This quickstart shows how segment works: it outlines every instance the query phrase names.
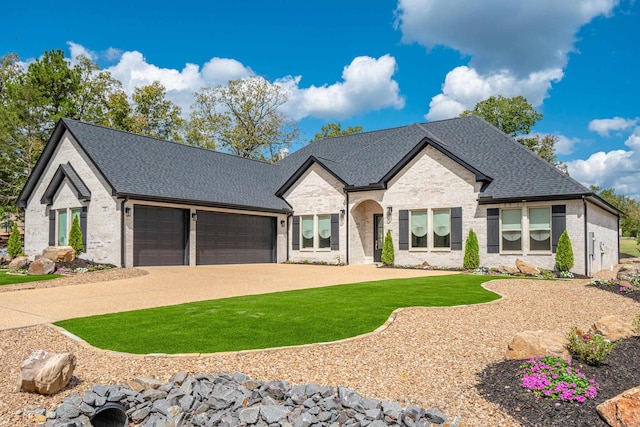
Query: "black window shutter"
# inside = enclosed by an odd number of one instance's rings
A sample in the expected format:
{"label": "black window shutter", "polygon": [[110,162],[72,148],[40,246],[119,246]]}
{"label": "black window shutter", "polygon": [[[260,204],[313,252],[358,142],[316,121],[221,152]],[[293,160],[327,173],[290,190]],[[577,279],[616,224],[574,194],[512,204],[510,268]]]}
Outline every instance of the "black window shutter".
{"label": "black window shutter", "polygon": [[463,241],[462,232],[462,207],[456,207],[451,209],[450,219],[451,221],[451,250],[462,250],[462,239]]}
{"label": "black window shutter", "polygon": [[300,217],[298,216],[293,216],[292,229],[292,250],[299,250],[300,248]]}
{"label": "black window shutter", "polygon": [[560,237],[566,228],[566,205],[553,205],[552,208],[552,222],[551,226],[552,232],[552,252],[555,253],[557,247],[558,241]]}
{"label": "black window shutter", "polygon": [[499,208],[491,208],[487,210],[487,253],[499,253],[500,249],[500,212]]}
{"label": "black window shutter", "polygon": [[331,250],[339,250],[339,214],[331,214],[331,229],[330,246]]}
{"label": "black window shutter", "polygon": [[409,250],[409,210],[400,210],[399,213],[399,250]]}
{"label": "black window shutter", "polygon": [[79,219],[81,228],[82,236],[82,241],[85,253],[87,250],[87,218],[88,206],[85,206],[81,208],[80,217]]}
{"label": "black window shutter", "polygon": [[49,246],[55,246],[56,244],[55,238],[56,232],[56,211],[50,208],[49,213]]}

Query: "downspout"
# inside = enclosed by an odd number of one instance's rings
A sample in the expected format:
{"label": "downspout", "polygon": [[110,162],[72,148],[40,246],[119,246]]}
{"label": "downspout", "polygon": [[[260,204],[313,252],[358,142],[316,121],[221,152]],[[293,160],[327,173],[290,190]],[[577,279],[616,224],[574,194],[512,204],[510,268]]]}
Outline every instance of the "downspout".
{"label": "downspout", "polygon": [[121,267],[124,268],[125,266],[125,234],[126,236],[125,229],[125,204],[128,200],[128,196],[124,196],[126,197],[122,200],[121,207]]}
{"label": "downspout", "polygon": [[286,228],[287,226],[286,233],[286,260],[284,261],[289,261],[290,254],[289,249],[289,245],[290,231],[289,233],[290,227],[290,219],[292,216],[291,212],[287,214],[286,223]]}
{"label": "downspout", "polygon": [[346,200],[345,213],[346,235],[346,264],[349,265],[349,246],[350,248],[349,239],[349,193],[345,190]]}
{"label": "downspout", "polygon": [[589,252],[588,230],[587,207],[587,202],[585,196],[582,196],[583,201],[584,219],[584,238],[585,246],[584,250],[585,254],[585,276],[589,277]]}
{"label": "downspout", "polygon": [[620,227],[620,215],[618,212],[617,217],[617,226],[618,224],[617,231],[617,245],[618,251],[617,264],[620,264],[620,234],[621,236]]}

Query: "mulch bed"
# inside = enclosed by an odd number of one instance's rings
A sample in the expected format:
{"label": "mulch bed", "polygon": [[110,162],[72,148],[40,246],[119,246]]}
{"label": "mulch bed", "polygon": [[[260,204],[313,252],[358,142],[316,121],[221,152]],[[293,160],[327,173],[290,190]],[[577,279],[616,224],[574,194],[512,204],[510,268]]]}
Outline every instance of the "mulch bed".
{"label": "mulch bed", "polygon": [[56,263],[56,268],[62,267],[68,270],[73,270],[77,268],[88,268],[94,266],[105,265],[110,268],[114,268],[115,266],[110,264],[106,264],[98,263],[80,258],[76,258],[70,262],[60,262]]}
{"label": "mulch bed", "polygon": [[[589,378],[594,378],[599,385],[597,398],[583,403],[574,403],[548,399],[535,400],[534,394],[522,387],[517,372],[524,361],[506,361],[490,365],[479,374],[481,382],[478,387],[482,395],[488,400],[498,405],[526,427],[567,426],[609,426],[600,417],[595,409],[597,405],[627,390],[640,385],[640,337],[634,337],[620,342],[606,358],[604,365],[593,367],[580,362],[573,364]],[[587,285],[630,298],[640,303],[640,291],[621,291],[619,284],[596,283]]]}
{"label": "mulch bed", "polygon": [[479,375],[481,382],[477,387],[482,395],[488,400],[496,404],[526,427],[557,427],[609,426],[599,416],[595,409],[597,405],[627,390],[640,385],[640,337],[634,337],[621,341],[606,358],[603,365],[594,367],[578,362],[573,364],[589,378],[594,378],[599,385],[597,398],[580,403],[574,403],[548,399],[535,400],[535,396],[521,385],[518,373],[519,367],[525,362],[520,360],[511,360],[489,365]]}

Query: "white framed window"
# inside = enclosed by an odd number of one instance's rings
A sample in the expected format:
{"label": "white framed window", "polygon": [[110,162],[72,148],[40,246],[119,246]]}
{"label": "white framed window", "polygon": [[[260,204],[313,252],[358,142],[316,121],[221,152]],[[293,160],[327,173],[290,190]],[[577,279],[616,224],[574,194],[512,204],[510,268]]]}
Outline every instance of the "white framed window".
{"label": "white framed window", "polygon": [[536,207],[534,208],[529,208],[529,249],[532,251],[551,251],[551,209],[548,207]]}
{"label": "white framed window", "polygon": [[432,211],[433,243],[433,248],[450,248],[451,226],[451,213],[450,209],[435,209]]}
{"label": "white framed window", "polygon": [[501,241],[502,251],[522,251],[522,209],[508,209],[501,211]]}
{"label": "white framed window", "polygon": [[410,224],[411,244],[411,248],[427,248],[428,241],[427,237],[428,231],[428,214],[427,210],[412,210],[410,213]]}
{"label": "white framed window", "polygon": [[79,220],[81,209],[79,208],[69,208],[65,209],[61,209],[57,210],[57,216],[56,241],[58,246],[67,246],[69,239],[69,234],[74,218],[78,217],[78,221]]}
{"label": "white framed window", "polygon": [[315,235],[314,218],[313,214],[308,216],[301,216],[301,249],[314,249],[314,237]]}
{"label": "white framed window", "polygon": [[331,215],[317,215],[318,243],[318,249],[330,249],[331,245]]}

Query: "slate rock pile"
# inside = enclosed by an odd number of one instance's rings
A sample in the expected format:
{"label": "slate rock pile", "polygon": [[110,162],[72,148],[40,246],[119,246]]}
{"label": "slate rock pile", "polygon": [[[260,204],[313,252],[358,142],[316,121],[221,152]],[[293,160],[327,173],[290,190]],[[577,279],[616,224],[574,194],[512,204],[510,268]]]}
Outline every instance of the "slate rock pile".
{"label": "slate rock pile", "polygon": [[189,375],[185,372],[178,372],[166,384],[143,378],[139,392],[127,386],[115,385],[110,386],[96,385],[82,396],[76,393],[67,396],[56,410],[46,413],[52,417],[43,424],[48,427],[91,427],[91,418],[100,414],[105,405],[121,404],[130,422],[137,426],[153,427],[186,426],[220,426],[319,427],[358,426],[365,427],[402,426],[413,427],[442,426],[459,427],[463,425],[457,417],[449,421],[436,407],[427,410],[414,406],[403,407],[398,403],[363,397],[356,392],[344,387],[320,386],[313,384],[291,386],[287,381],[272,381],[264,382],[253,380],[241,373],[227,374]]}

